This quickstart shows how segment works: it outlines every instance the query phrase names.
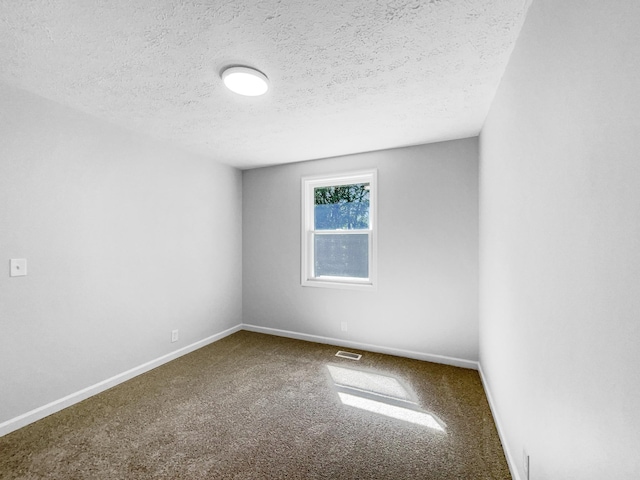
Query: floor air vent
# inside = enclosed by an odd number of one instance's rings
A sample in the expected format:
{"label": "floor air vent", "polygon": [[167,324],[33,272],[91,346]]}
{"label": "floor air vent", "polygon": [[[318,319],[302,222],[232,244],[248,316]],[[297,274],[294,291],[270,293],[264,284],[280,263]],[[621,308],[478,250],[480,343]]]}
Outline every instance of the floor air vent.
{"label": "floor air vent", "polygon": [[349,359],[354,360],[359,360],[363,356],[362,355],[349,352],[342,351],[338,351],[335,356]]}

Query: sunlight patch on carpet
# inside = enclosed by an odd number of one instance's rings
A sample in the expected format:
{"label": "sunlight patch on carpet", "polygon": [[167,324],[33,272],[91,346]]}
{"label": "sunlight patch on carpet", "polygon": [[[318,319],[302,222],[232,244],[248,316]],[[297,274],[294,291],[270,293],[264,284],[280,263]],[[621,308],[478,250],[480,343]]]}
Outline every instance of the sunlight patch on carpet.
{"label": "sunlight patch on carpet", "polygon": [[444,432],[444,428],[440,425],[432,415],[428,413],[404,408],[365,398],[345,393],[339,392],[338,394],[343,404],[396,419],[424,426]]}
{"label": "sunlight patch on carpet", "polygon": [[399,399],[406,400],[411,400],[411,397],[407,391],[396,378],[369,372],[366,372],[354,369],[335,366],[331,365],[326,365],[335,384],[364,391]]}
{"label": "sunlight patch on carpet", "polygon": [[326,365],[335,386],[338,391],[338,395],[343,405],[356,408],[373,413],[427,427],[445,433],[445,424],[433,414],[422,410],[412,397],[409,391],[401,384],[399,380],[391,376],[332,365]]}

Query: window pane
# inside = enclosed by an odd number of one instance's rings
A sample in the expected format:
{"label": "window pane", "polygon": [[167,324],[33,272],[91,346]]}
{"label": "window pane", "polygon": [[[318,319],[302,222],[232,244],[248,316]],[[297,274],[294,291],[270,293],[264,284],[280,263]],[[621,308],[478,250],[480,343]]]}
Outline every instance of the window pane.
{"label": "window pane", "polygon": [[314,188],[314,230],[355,229],[369,229],[369,207],[370,187],[369,183],[353,184]]}
{"label": "window pane", "polygon": [[331,276],[365,278],[369,278],[368,249],[368,234],[338,234],[322,235],[316,234],[314,237],[314,244],[315,276]]}

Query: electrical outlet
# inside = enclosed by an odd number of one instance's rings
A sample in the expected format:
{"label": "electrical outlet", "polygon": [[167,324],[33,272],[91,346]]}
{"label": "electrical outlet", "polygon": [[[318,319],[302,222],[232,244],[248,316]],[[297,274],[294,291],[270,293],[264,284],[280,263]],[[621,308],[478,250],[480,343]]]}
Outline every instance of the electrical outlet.
{"label": "electrical outlet", "polygon": [[346,332],[348,331],[348,323],[346,322],[341,322],[341,331]]}
{"label": "electrical outlet", "polygon": [[529,456],[526,451],[526,450],[523,449],[523,462],[524,476],[524,480],[530,480],[530,460]]}
{"label": "electrical outlet", "polygon": [[179,335],[179,331],[176,329],[171,332],[171,341],[172,343],[178,341]]}

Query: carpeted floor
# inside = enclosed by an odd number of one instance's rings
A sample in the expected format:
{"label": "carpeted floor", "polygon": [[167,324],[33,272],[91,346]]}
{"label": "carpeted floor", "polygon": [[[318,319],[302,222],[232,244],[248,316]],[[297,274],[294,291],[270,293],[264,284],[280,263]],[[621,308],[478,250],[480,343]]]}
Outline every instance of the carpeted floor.
{"label": "carpeted floor", "polygon": [[241,331],[26,427],[0,438],[0,478],[5,479],[337,479],[511,479],[477,371],[366,352],[359,361],[335,357],[336,347]]}

